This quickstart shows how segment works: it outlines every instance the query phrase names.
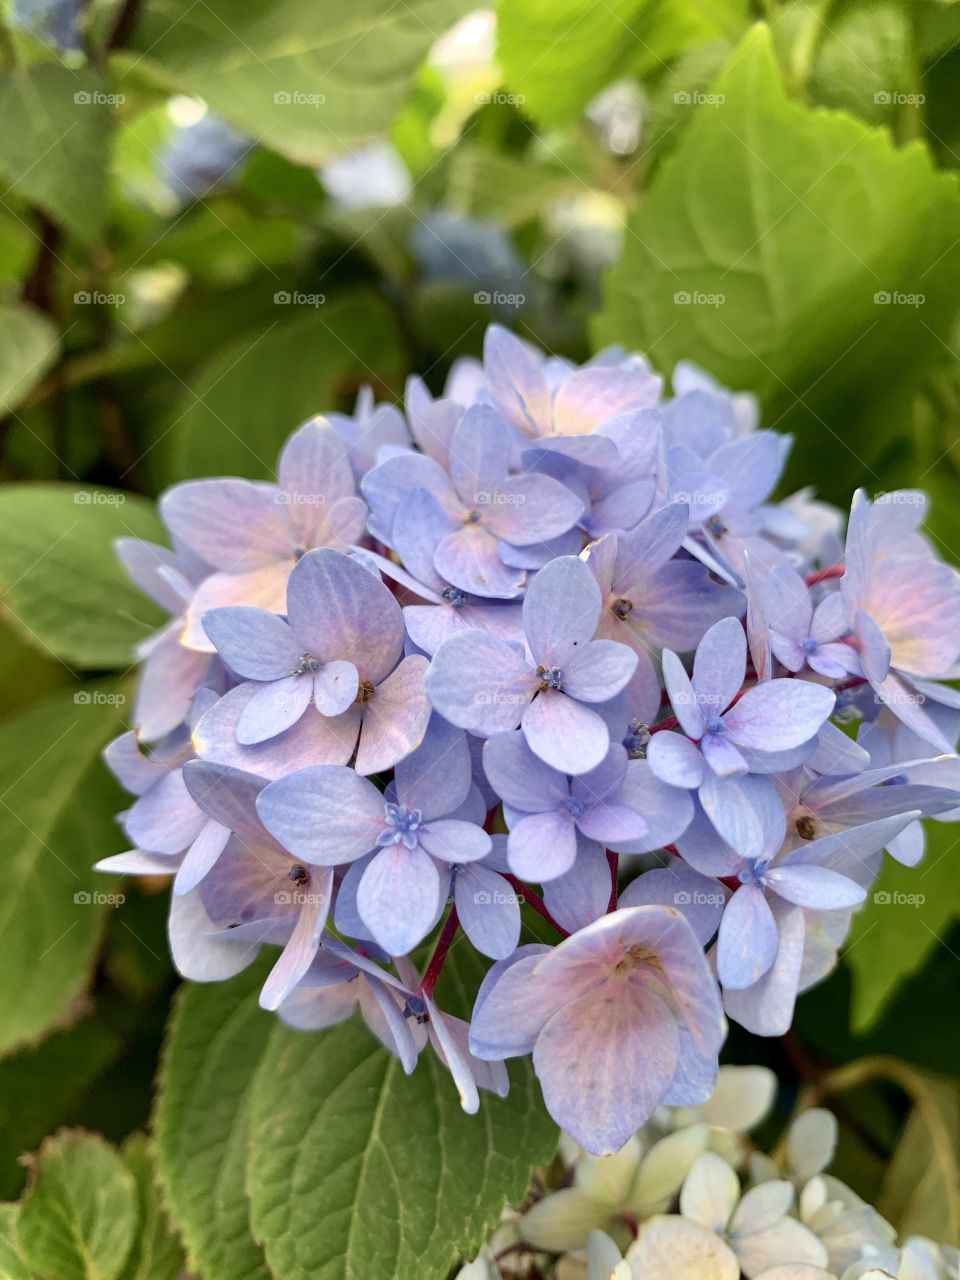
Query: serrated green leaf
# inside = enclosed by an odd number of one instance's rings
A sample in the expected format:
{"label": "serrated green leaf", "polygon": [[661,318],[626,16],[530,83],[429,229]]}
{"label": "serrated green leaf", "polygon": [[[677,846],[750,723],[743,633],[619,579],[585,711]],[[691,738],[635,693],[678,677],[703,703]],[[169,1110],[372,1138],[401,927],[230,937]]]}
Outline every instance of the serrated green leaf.
{"label": "serrated green leaf", "polygon": [[258,1007],[256,993],[264,978],[263,966],[257,964],[226,983],[184,986],[170,1024],[159,1078],[155,1122],[157,1168],[164,1196],[188,1250],[192,1265],[208,1280],[268,1280],[269,1274],[250,1232],[249,1209],[244,1189],[248,1104],[253,1077],[275,1019]]}
{"label": "serrated green leaf", "polygon": [[77,694],[59,695],[4,723],[0,730],[0,775],[4,780],[0,819],[0,844],[4,858],[4,892],[0,901],[0,1055],[30,1042],[65,1017],[87,983],[107,903],[95,896],[104,886],[92,869],[94,861],[121,848],[122,838],[113,820],[120,794],[98,757],[102,746],[120,727],[123,694],[107,686],[78,692],[89,701],[76,703]]}
{"label": "serrated green leaf", "polygon": [[0,414],[16,408],[24,398],[40,381],[56,360],[59,343],[59,334],[50,320],[34,308],[18,304],[0,306],[0,331],[4,335],[0,348]]}
{"label": "serrated green leaf", "polygon": [[122,1152],[123,1160],[136,1182],[139,1217],[139,1224],[131,1252],[123,1271],[121,1280],[176,1280],[183,1268],[183,1252],[171,1226],[161,1201],[156,1179],[155,1155],[151,1143],[143,1134],[135,1134],[124,1144]]}
{"label": "serrated green leaf", "polygon": [[863,481],[865,459],[877,456],[885,434],[899,426],[889,398],[915,380],[947,340],[960,286],[960,252],[955,232],[960,206],[954,177],[936,172],[926,151],[917,144],[897,150],[888,135],[840,113],[813,110],[788,101],[765,27],[750,30],[712,88],[713,99],[693,108],[693,119],[676,150],[658,172],[642,205],[629,222],[623,257],[607,280],[606,305],[595,330],[598,342],[650,350],[657,365],[669,371],[680,358],[697,362],[728,385],[758,392],[766,407],[768,425],[795,428],[794,473],[820,482],[825,448],[830,452],[827,492]]}
{"label": "serrated green leaf", "polygon": [[26,639],[47,654],[82,669],[128,668],[134,646],[162,622],[165,616],[128,579],[113,550],[113,539],[122,536],[164,541],[162,526],[150,501],[118,491],[40,483],[7,486],[0,491],[0,585],[4,589],[0,603]]}
{"label": "serrated green leaf", "polygon": [[17,1237],[17,1227],[20,1211],[19,1204],[3,1203],[0,1207],[0,1277],[4,1280],[34,1280],[21,1251]]}
{"label": "serrated green leaf", "polygon": [[114,1150],[97,1136],[75,1131],[64,1131],[46,1142],[34,1159],[34,1181],[22,1201],[17,1226],[17,1240],[31,1270],[44,1280],[118,1280],[131,1249],[137,1225],[137,1193],[135,1179]]}
{"label": "serrated green leaf", "polygon": [[346,300],[324,302],[315,306],[298,303],[294,292],[282,291],[283,301],[275,305],[276,320],[257,336],[246,336],[202,367],[176,412],[179,420],[171,436],[170,480],[227,472],[255,478],[273,477],[279,450],[291,431],[309,416],[335,408],[344,392],[362,383],[397,377],[402,365],[397,331],[384,305],[372,295],[358,292]]}
{"label": "serrated green leaf", "polygon": [[169,0],[145,7],[136,32],[135,47],[160,78],[183,91],[202,95],[214,110],[262,144],[301,164],[315,165],[368,141],[386,130],[411,91],[414,75],[436,38],[471,7],[466,0],[414,0],[398,5],[385,0],[364,0],[348,5],[312,0],[283,0],[268,6],[261,0],[217,0],[197,6]]}
{"label": "serrated green leaf", "polygon": [[918,971],[931,950],[941,943],[952,921],[960,916],[960,881],[956,865],[960,852],[960,838],[953,824],[926,822],[927,851],[918,867],[907,868],[888,857],[865,905],[855,914],[844,956],[853,973],[852,1021],[855,1032],[871,1026],[904,979]]}
{"label": "serrated green leaf", "polygon": [[[273,1032],[254,1085],[248,1178],[255,1234],[263,1240],[268,1265],[277,1280],[440,1280],[456,1261],[473,1257],[507,1202],[518,1202],[525,1193],[533,1167],[548,1162],[556,1146],[557,1131],[547,1116],[529,1063],[512,1063],[511,1092],[506,1101],[483,1094],[479,1115],[467,1116],[461,1110],[452,1081],[430,1048],[425,1050],[413,1075],[405,1077],[398,1061],[381,1048],[358,1018],[328,1031],[309,1035],[278,1025]],[[475,985],[477,961],[464,947],[450,952],[441,1007],[467,1008]]]}
{"label": "serrated green leaf", "polygon": [[0,118],[5,123],[0,135],[0,176],[4,190],[0,193],[5,203],[26,201],[40,206],[53,220],[87,242],[96,240],[102,229],[106,212],[106,178],[113,110],[106,81],[88,68],[73,69],[59,63],[45,63],[29,67],[21,66],[0,71]]}

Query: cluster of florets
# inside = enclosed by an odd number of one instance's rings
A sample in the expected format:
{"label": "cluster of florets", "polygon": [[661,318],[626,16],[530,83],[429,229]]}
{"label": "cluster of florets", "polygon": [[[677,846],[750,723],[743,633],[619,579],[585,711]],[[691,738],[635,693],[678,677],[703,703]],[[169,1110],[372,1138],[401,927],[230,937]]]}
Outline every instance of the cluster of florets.
{"label": "cluster of florets", "polygon": [[535,1175],[523,1211],[509,1210],[478,1258],[461,1270],[455,1280],[523,1280],[534,1276],[560,1280],[742,1280],[953,1280],[960,1272],[960,1252],[915,1235],[898,1243],[895,1228],[842,1181],[826,1172],[833,1159],[839,1127],[831,1111],[818,1107],[804,1111],[791,1123],[776,1159],[765,1154],[751,1141],[751,1133],[765,1118],[776,1092],[776,1078],[764,1067],[722,1067],[714,1096],[704,1106],[679,1109],[662,1107],[614,1157],[596,1158],[564,1139],[557,1161]]}
{"label": "cluster of florets", "polygon": [[[618,1150],[659,1104],[697,1105],[712,1092],[727,1015],[762,1036],[786,1031],[797,994],[829,971],[851,916],[876,877],[883,851],[910,865],[923,855],[921,816],[945,815],[960,803],[960,696],[938,681],[955,675],[960,646],[960,579],[918,531],[925,504],[916,492],[856,497],[843,546],[841,514],[803,493],[772,503],[790,439],[757,426],[753,399],[727,393],[691,367],[676,368],[671,398],[643,359],[610,350],[578,369],[491,327],[483,361],[457,364],[441,398],[411,379],[403,411],[362,396],[355,414],[312,419],[290,437],[273,484],[223,478],[179,483],[160,499],[173,549],[122,540],[118,550],[134,579],[172,613],[171,624],[145,644],[135,729],[108,748],[107,761],[136,799],[122,821],[136,849],[100,864],[107,871],[174,874],[169,933],[177,968],[191,980],[222,980],[251,963],[261,946],[281,948],[260,1000],[298,1028],[330,1027],[358,1007],[372,1030],[410,1071],[428,1041],[452,1073],[468,1111],[478,1106],[477,1088],[507,1089],[506,1058],[531,1053],[551,1115],[592,1152]],[[451,944],[460,936],[492,961],[469,1024],[442,1011],[433,997]],[[521,946],[522,904],[546,920],[538,940]]]}

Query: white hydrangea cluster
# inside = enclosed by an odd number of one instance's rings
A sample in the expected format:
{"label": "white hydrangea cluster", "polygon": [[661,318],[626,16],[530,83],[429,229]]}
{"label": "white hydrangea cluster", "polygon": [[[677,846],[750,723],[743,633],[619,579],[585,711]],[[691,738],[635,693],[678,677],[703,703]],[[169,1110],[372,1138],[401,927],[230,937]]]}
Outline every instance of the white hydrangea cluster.
{"label": "white hydrangea cluster", "polygon": [[896,1229],[841,1181],[825,1172],[834,1157],[838,1127],[833,1113],[818,1107],[803,1112],[793,1121],[775,1156],[756,1151],[748,1136],[770,1112],[777,1088],[776,1076],[765,1067],[724,1066],[713,1097],[700,1107],[662,1107],[622,1150],[608,1158],[591,1156],[564,1137],[556,1164],[536,1177],[523,1208],[509,1211],[477,1260],[462,1268],[456,1280],[698,1280],[934,1280],[959,1280],[960,1252],[917,1236],[898,1243]]}

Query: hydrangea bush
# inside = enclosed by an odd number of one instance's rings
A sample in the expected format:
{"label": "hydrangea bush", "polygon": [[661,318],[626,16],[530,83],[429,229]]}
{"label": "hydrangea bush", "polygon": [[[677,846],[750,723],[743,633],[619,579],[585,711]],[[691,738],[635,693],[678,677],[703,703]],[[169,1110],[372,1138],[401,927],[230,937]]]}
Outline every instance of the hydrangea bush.
{"label": "hydrangea bush", "polygon": [[567,1140],[552,1167],[538,1172],[522,1211],[510,1210],[480,1256],[460,1271],[456,1280],[518,1280],[536,1276],[567,1280],[760,1280],[948,1280],[960,1274],[960,1252],[917,1235],[898,1242],[895,1228],[841,1180],[828,1172],[837,1144],[838,1125],[832,1111],[816,1106],[797,1115],[773,1157],[757,1147],[750,1134],[765,1118],[776,1093],[776,1077],[764,1067],[721,1067],[714,1096],[704,1106],[679,1108],[661,1107],[614,1158],[597,1159]]}
{"label": "hydrangea bush", "polygon": [[[765,1037],[788,1030],[797,994],[826,975],[886,855],[910,867],[923,856],[922,817],[952,818],[960,802],[960,696],[944,682],[960,674],[960,579],[920,531],[926,499],[916,491],[855,495],[848,520],[805,490],[774,501],[791,439],[758,425],[756,403],[679,364],[670,391],[643,358],[611,348],[579,369],[491,326],[481,363],[458,361],[438,399],[413,377],[402,410],[361,395],[355,414],[311,419],[286,441],[273,484],[224,477],[176,484],[159,502],[173,549],[124,538],[117,549],[133,580],[172,616],[143,647],[135,727],[108,747],[107,763],[134,798],[122,821],[133,848],[97,864],[107,872],[172,876],[169,946],[180,974],[199,983],[229,979],[268,947],[277,955],[259,1002],[304,1032],[341,1023],[355,1010],[409,1073],[428,1050],[449,1070],[467,1112],[478,1109],[478,1089],[506,1093],[506,1059],[531,1055],[549,1113],[589,1154],[619,1152],[661,1107],[699,1107],[713,1094],[728,1018]],[[491,961],[468,1023],[438,1007],[435,988],[452,946],[472,947]],[[684,1188],[695,1221],[735,1208],[729,1177],[702,1155]],[[523,920],[537,917],[537,941],[520,943]]]}

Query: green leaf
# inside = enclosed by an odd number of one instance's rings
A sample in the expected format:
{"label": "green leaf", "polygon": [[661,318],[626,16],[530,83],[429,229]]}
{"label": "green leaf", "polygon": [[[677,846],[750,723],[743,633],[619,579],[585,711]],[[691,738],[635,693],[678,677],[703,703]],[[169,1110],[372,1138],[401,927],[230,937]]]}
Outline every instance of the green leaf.
{"label": "green leaf", "polygon": [[[452,1081],[429,1047],[409,1078],[357,1017],[329,1031],[305,1035],[279,1024],[273,1032],[254,1086],[248,1178],[255,1234],[264,1241],[267,1262],[277,1280],[360,1280],[442,1280],[457,1260],[473,1257],[507,1202],[517,1203],[524,1195],[533,1168],[552,1158],[557,1132],[546,1115],[529,1063],[512,1063],[510,1096],[505,1101],[483,1094],[479,1115],[467,1116],[461,1110]],[[450,954],[463,968],[457,973],[449,962],[443,976],[461,1009],[475,985],[477,959],[463,947]],[[440,1007],[452,1006],[444,994]]]}
{"label": "green leaf", "polygon": [[913,1073],[913,1095],[915,1104],[887,1170],[877,1209],[886,1218],[897,1227],[901,1237],[920,1235],[954,1247],[960,1244],[960,1085],[955,1081],[928,1076]]}
{"label": "green leaf", "polygon": [[296,303],[297,294],[283,290],[274,323],[236,343],[203,366],[177,410],[178,422],[172,434],[171,480],[227,472],[257,479],[274,476],[278,452],[291,431],[308,417],[338,407],[340,396],[364,382],[379,383],[384,379],[398,380],[402,364],[396,328],[382,301],[358,290],[348,299],[311,306]]}
{"label": "green leaf", "polygon": [[505,227],[513,227],[540,214],[547,203],[565,194],[578,194],[583,188],[578,178],[568,170],[538,164],[527,158],[512,158],[482,147],[466,146],[455,151],[450,160],[448,198],[451,205],[464,213],[477,218],[495,220]]}
{"label": "green leaf", "polygon": [[110,1146],[98,1137],[76,1131],[64,1131],[46,1142],[35,1158],[34,1180],[22,1203],[18,1223],[18,1241],[29,1266],[43,1280],[118,1280],[130,1252],[137,1224],[137,1189],[133,1176]]}
{"label": "green leaf", "polygon": [[0,330],[3,334],[3,342],[0,346],[0,414],[16,408],[56,361],[59,344],[59,334],[50,320],[34,308],[19,304],[0,305]]}
{"label": "green leaf", "polygon": [[119,728],[123,694],[108,686],[55,697],[0,726],[0,775],[4,780],[4,797],[0,812],[0,847],[4,852],[4,891],[0,903],[0,1055],[29,1043],[56,1023],[67,1019],[73,1005],[86,986],[100,933],[105,903],[96,897],[105,884],[91,869],[95,860],[118,850],[122,838],[113,820],[119,793],[98,757],[102,746]]}
{"label": "green leaf", "polygon": [[844,956],[853,974],[852,1024],[857,1032],[872,1024],[904,980],[919,970],[931,950],[941,943],[952,921],[960,916],[960,884],[956,872],[956,861],[960,840],[952,824],[926,822],[927,851],[918,867],[907,868],[888,857],[864,907],[855,916]]}
{"label": "green leaf", "polygon": [[594,96],[616,80],[634,71],[658,70],[686,48],[713,40],[737,38],[743,28],[746,6],[742,0],[717,0],[698,6],[681,5],[674,0],[615,0],[599,5],[585,5],[579,0],[511,0],[499,7],[498,54],[509,88],[521,95],[523,109],[547,125],[563,124],[576,118]]}
{"label": "green leaf", "polygon": [[122,1150],[123,1160],[136,1181],[139,1215],[139,1225],[132,1250],[122,1274],[122,1280],[175,1280],[183,1271],[183,1252],[170,1224],[162,1204],[156,1182],[155,1154],[149,1141],[143,1134],[135,1134],[128,1139]]}
{"label": "green leaf", "polygon": [[[794,471],[832,493],[864,480],[864,458],[876,457],[887,434],[899,426],[890,398],[915,381],[948,339],[960,285],[960,250],[955,233],[960,206],[954,177],[936,172],[926,151],[916,143],[897,151],[888,136],[842,114],[810,109],[788,101],[765,27],[750,30],[713,87],[714,101],[693,108],[693,119],[677,148],[659,170],[642,205],[629,221],[623,257],[608,279],[605,308],[596,327],[597,341],[648,350],[667,372],[681,358],[695,361],[728,385],[759,392],[771,426],[795,429]],[[856,423],[871,423],[870,432],[856,436]],[[830,457],[829,475],[822,477],[826,449]]]}
{"label": "green leaf", "polygon": [[168,86],[202,96],[216,112],[266,146],[301,164],[316,165],[384,133],[410,93],[416,72],[436,38],[471,7],[466,0],[411,0],[399,5],[383,0],[364,0],[348,5],[312,0],[281,0],[267,7],[261,0],[217,0],[191,7],[172,0],[144,7],[133,46]]}
{"label": "green leaf", "polygon": [[0,178],[5,188],[0,194],[7,205],[13,200],[36,204],[52,218],[83,241],[95,241],[102,230],[106,212],[106,177],[114,104],[104,79],[87,68],[70,68],[58,62],[0,70],[0,118],[5,123],[0,135]]}
{"label": "green leaf", "polygon": [[4,588],[3,607],[25,638],[48,655],[82,669],[130,667],[133,647],[163,621],[163,613],[129,581],[112,548],[113,539],[123,536],[162,541],[165,537],[158,517],[149,501],[121,491],[38,483],[8,486],[0,490],[0,526],[5,531],[0,543],[0,584]]}
{"label": "green leaf", "polygon": [[35,1280],[22,1253],[17,1236],[17,1229],[20,1213],[20,1205],[3,1202],[0,1206],[0,1276],[5,1280]]}
{"label": "green leaf", "polygon": [[256,993],[265,975],[263,964],[256,964],[228,982],[186,986],[181,990],[169,1028],[159,1077],[155,1121],[157,1167],[165,1199],[186,1245],[192,1269],[200,1271],[207,1280],[269,1280],[261,1252],[251,1235],[244,1181],[248,1108],[253,1076],[263,1054],[275,1018],[258,1007]]}

